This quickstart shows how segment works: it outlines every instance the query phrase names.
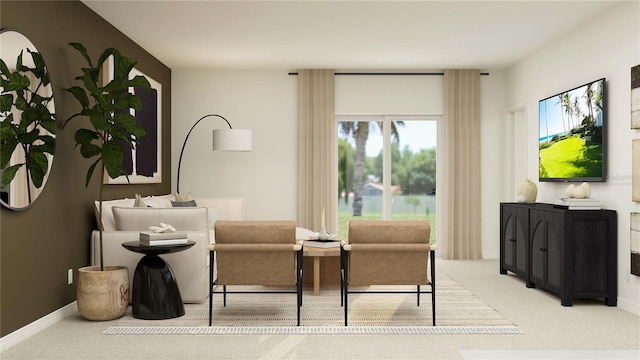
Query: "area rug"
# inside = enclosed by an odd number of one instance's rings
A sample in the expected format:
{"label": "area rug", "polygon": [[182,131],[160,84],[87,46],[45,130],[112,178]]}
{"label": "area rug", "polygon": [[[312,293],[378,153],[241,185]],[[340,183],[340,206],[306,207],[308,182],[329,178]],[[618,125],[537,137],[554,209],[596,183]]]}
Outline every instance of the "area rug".
{"label": "area rug", "polygon": [[[130,308],[122,318],[109,322],[109,327],[102,333],[110,335],[192,335],[291,334],[520,334],[520,328],[479,299],[470,291],[441,271],[436,276],[436,326],[431,326],[431,294],[422,294],[420,306],[416,306],[416,294],[349,294],[349,326],[344,327],[344,309],[340,304],[340,288],[323,288],[319,296],[314,296],[311,289],[305,289],[301,314],[301,326],[296,326],[296,294],[227,294],[227,307],[222,307],[222,294],[214,294],[214,313],[213,326],[208,327],[208,300],[201,304],[185,304],[185,315],[179,318],[164,320],[140,320],[132,317]],[[232,290],[256,290],[250,287],[235,288]],[[382,287],[371,287],[373,291]],[[399,290],[395,287],[388,289]]]}

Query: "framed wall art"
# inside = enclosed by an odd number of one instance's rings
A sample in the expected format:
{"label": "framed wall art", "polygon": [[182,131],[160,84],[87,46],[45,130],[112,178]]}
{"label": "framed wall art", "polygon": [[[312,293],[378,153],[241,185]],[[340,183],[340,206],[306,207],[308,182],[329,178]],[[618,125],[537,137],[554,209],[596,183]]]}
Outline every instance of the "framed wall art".
{"label": "framed wall art", "polygon": [[640,202],[640,139],[633,139],[632,142],[632,200],[635,201]]}
{"label": "framed wall art", "polygon": [[[112,179],[107,176],[103,179],[105,184],[128,184],[161,183],[162,179],[162,161],[161,157],[162,151],[162,84],[135,68],[130,73],[131,78],[142,74],[149,82],[152,88],[130,88],[131,92],[138,96],[142,104],[142,109],[133,113],[137,123],[144,129],[145,135],[138,140],[132,150],[126,144],[122,144],[124,154],[123,167],[128,176],[122,176]],[[109,67],[104,75],[109,77],[106,82],[113,78],[113,64],[112,60],[104,63]]]}
{"label": "framed wall art", "polygon": [[640,129],[640,64],[631,68],[631,129]]}
{"label": "framed wall art", "polygon": [[631,214],[630,225],[631,241],[630,245],[631,259],[631,268],[630,270],[632,275],[640,276],[640,213],[632,212]]}

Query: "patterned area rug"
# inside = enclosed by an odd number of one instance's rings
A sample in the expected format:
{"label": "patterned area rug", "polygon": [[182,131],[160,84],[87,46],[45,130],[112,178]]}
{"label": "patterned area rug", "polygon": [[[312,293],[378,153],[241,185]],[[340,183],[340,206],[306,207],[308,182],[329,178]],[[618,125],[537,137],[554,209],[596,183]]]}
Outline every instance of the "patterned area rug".
{"label": "patterned area rug", "polygon": [[[122,318],[109,322],[109,327],[102,333],[111,335],[192,334],[409,334],[517,334],[522,333],[515,324],[484,303],[471,292],[442,272],[436,274],[436,327],[431,326],[431,294],[422,294],[418,308],[415,294],[349,294],[349,327],[344,327],[344,309],[340,304],[340,288],[322,289],[319,296],[312,296],[312,289],[305,289],[301,314],[301,326],[296,327],[296,294],[227,294],[227,307],[222,307],[222,294],[214,294],[213,326],[208,326],[208,300],[201,304],[185,304],[185,315],[179,318],[164,320],[140,320],[132,317],[130,308]],[[249,287],[229,287],[228,290],[263,290]],[[399,290],[398,286],[388,289]],[[370,287],[377,290],[384,287]]]}

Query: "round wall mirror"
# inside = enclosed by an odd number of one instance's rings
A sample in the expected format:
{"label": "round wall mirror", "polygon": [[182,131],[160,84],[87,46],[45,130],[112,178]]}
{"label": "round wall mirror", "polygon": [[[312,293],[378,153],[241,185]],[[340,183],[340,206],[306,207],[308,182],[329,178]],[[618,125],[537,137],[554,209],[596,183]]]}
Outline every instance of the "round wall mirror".
{"label": "round wall mirror", "polygon": [[29,207],[38,197],[44,189],[53,161],[55,146],[56,121],[52,87],[50,81],[48,70],[41,55],[29,39],[19,32],[3,29],[0,33],[0,193],[0,203],[9,209],[20,210]]}

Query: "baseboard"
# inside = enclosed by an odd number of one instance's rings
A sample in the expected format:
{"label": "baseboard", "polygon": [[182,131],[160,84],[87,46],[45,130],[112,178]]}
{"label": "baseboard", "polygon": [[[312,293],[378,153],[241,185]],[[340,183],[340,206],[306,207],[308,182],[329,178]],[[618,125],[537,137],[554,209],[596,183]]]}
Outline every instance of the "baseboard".
{"label": "baseboard", "polygon": [[37,320],[7,335],[0,338],[0,353],[5,350],[6,350],[22,341],[73,314],[77,313],[77,302],[75,301]]}
{"label": "baseboard", "polygon": [[622,298],[618,297],[617,300],[617,307],[624,310],[629,312],[638,316],[640,316],[640,304],[632,302]]}
{"label": "baseboard", "polygon": [[482,258],[486,260],[491,259],[499,259],[499,254],[494,252],[483,252],[482,254]]}

